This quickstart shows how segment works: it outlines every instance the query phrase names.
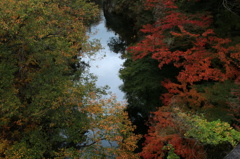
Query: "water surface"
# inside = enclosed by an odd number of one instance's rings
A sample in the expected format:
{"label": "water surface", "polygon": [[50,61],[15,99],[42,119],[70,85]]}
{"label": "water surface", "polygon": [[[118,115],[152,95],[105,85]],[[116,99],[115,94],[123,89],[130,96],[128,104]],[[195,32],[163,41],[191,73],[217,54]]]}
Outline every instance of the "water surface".
{"label": "water surface", "polygon": [[95,61],[90,61],[90,73],[92,73],[98,77],[98,79],[96,83],[98,87],[108,85],[110,88],[109,92],[110,91],[114,94],[116,94],[117,98],[118,101],[122,101],[124,95],[122,91],[120,91],[118,87],[122,84],[122,82],[118,76],[119,69],[120,69],[124,61],[124,60],[120,58],[120,54],[117,54],[111,51],[108,45],[108,41],[109,42],[111,38],[116,37],[117,39],[118,35],[112,31],[108,30],[106,27],[106,21],[103,15],[103,12],[101,12],[101,18],[100,22],[96,25],[91,27],[91,33],[96,33],[97,34],[91,35],[90,39],[99,39],[101,44],[104,49],[100,50],[97,54],[96,59]]}

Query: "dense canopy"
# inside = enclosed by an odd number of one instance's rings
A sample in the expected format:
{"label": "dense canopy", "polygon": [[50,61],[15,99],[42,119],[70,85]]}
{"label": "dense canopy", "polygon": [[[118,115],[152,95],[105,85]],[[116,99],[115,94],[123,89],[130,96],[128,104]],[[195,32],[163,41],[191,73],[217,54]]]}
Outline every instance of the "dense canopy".
{"label": "dense canopy", "polygon": [[[85,56],[90,56],[100,49],[100,45],[94,41],[89,41],[89,37],[86,33],[91,22],[98,19],[99,11],[96,5],[84,0],[1,0],[0,7],[0,77],[0,158],[37,158],[57,158],[72,157],[93,158],[97,156],[131,156],[131,149],[134,149],[138,137],[132,134],[133,127],[132,126],[123,110],[124,104],[117,103],[114,97],[110,99],[100,100],[101,94],[105,93],[104,89],[95,87],[95,77],[91,75],[87,72],[88,65],[80,59]],[[118,146],[105,148],[100,144],[102,140],[116,142]],[[105,114],[110,108],[116,106],[109,114]],[[107,123],[110,119],[114,123]],[[90,132],[96,135],[93,136],[89,135]],[[94,149],[95,153],[88,153]]]}

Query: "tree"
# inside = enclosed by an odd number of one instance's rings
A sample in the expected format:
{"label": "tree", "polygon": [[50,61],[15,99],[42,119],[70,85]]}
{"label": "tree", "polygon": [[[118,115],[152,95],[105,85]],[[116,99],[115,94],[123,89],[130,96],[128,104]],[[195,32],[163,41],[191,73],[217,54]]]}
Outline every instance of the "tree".
{"label": "tree", "polygon": [[[98,43],[89,41],[86,31],[91,21],[97,18],[99,12],[96,6],[84,0],[49,0],[9,1],[1,0],[0,21],[0,91],[1,95],[0,100],[0,132],[0,157],[5,158],[50,158],[79,157],[83,148],[90,146],[95,143],[85,143],[88,138],[87,133],[92,127],[92,120],[89,116],[89,102],[95,99],[90,95],[93,91],[100,99],[100,95],[104,93],[104,89],[96,88],[94,78],[86,72],[87,64],[80,60],[84,56],[90,56],[96,52],[100,47]],[[129,142],[129,148],[127,143],[120,145],[120,140],[118,139],[121,150],[130,151],[135,142]],[[130,135],[125,135],[125,139],[131,141],[131,126],[129,122],[123,129],[129,130]],[[127,122],[127,119],[123,115],[119,122]],[[103,109],[100,103],[95,110]],[[109,121],[103,117],[102,120]]]}
{"label": "tree", "polygon": [[[145,146],[141,154],[144,158],[165,157],[171,155],[168,153],[173,153],[184,158],[219,158],[222,156],[226,156],[231,149],[238,144],[239,140],[239,132],[232,127],[229,123],[218,120],[212,121],[207,121],[205,117],[201,114],[195,114],[194,116],[192,112],[188,113],[183,113],[181,109],[177,107],[170,109],[167,107],[162,107],[157,111],[153,113],[156,115],[151,118],[150,125],[149,133],[146,137]],[[222,147],[221,152],[215,151]],[[218,149],[215,148],[218,147]]]}
{"label": "tree", "polygon": [[220,121],[219,119],[211,122],[209,122],[202,116],[196,116],[198,115],[191,116],[187,114],[178,112],[179,118],[183,118],[180,120],[184,120],[184,121],[186,125],[185,127],[190,127],[187,129],[189,129],[185,135],[187,137],[193,138],[196,139],[203,144],[217,145],[225,142],[229,142],[232,146],[236,146],[238,143],[240,139],[239,137],[240,133],[236,130],[231,127],[229,123]]}
{"label": "tree", "polygon": [[177,118],[176,114],[172,112],[172,110],[167,107],[161,107],[158,111],[154,112],[152,117],[150,118],[149,125],[149,133],[145,136],[146,140],[144,144],[143,151],[139,154],[144,158],[148,159],[155,158],[164,158],[168,156],[172,149],[168,146],[171,144],[175,154],[183,158],[189,159],[196,158],[204,158],[206,154],[205,153],[204,147],[193,138],[188,138],[184,137],[186,130],[183,122]]}
{"label": "tree", "polygon": [[[155,0],[146,0],[147,7],[155,10],[156,23],[152,25],[145,25],[142,31],[147,34],[145,38],[136,45],[129,48],[135,60],[151,57],[159,62],[159,68],[169,65],[173,65],[177,68],[179,68],[179,72],[177,76],[177,83],[167,79],[161,83],[169,92],[162,95],[163,103],[166,107],[154,113],[154,120],[150,121],[150,126],[149,135],[146,136],[146,144],[141,155],[146,158],[157,157],[163,157],[168,153],[162,149],[167,144],[173,145],[176,154],[185,158],[201,158],[208,155],[203,146],[197,144],[198,148],[193,147],[198,142],[194,139],[184,139],[183,123],[176,122],[174,118],[176,115],[173,108],[178,107],[183,111],[192,113],[203,112],[209,113],[209,108],[213,108],[216,110],[220,108],[220,104],[226,104],[222,107],[226,110],[228,100],[225,95],[225,100],[221,100],[218,104],[212,99],[207,98],[206,94],[215,92],[214,87],[222,85],[227,81],[231,81],[233,85],[227,92],[230,98],[234,87],[239,87],[239,75],[240,61],[238,40],[229,36],[217,33],[212,22],[212,14],[204,11],[185,11],[181,4],[191,4],[196,2],[194,1]],[[219,97],[225,93],[218,93],[217,96]],[[208,116],[215,116],[214,112]],[[198,2],[203,5],[204,2]],[[165,133],[159,133],[160,130]],[[153,145],[159,145],[155,148]],[[197,149],[202,152],[198,153]],[[224,117],[228,115],[226,113]]]}
{"label": "tree", "polygon": [[[83,72],[85,65],[79,62],[78,56],[83,56],[78,54],[78,50],[81,46],[86,52],[92,49],[87,48],[87,39],[85,34],[87,21],[93,18],[97,15],[97,9],[91,4],[83,1],[1,1],[1,30],[0,34],[1,40],[1,139],[1,157],[10,158],[49,158],[65,155],[63,154],[71,149],[77,150],[77,142],[84,142],[84,133],[88,130],[81,128],[87,123],[86,114],[76,110],[80,105],[80,99],[84,97],[87,90],[82,92],[83,86],[75,84],[74,80],[80,78],[84,78]],[[93,50],[99,46],[95,45],[92,50]],[[84,87],[89,87],[89,84]],[[89,10],[90,5],[92,9]]]}
{"label": "tree", "polygon": [[[136,148],[136,144],[141,136],[139,135],[135,135],[133,132],[135,128],[132,124],[128,118],[128,114],[124,110],[127,105],[121,102],[116,102],[116,97],[111,95],[111,98],[103,99],[99,99],[93,92],[89,94],[92,100],[87,100],[87,107],[83,109],[88,113],[88,117],[90,120],[91,127],[89,128],[89,132],[88,136],[89,136],[85,144],[90,145],[83,149],[81,152],[83,158],[94,158],[103,156],[109,158],[117,158],[122,159],[127,158],[131,158],[135,159],[140,157],[138,155],[133,153],[134,149]],[[106,145],[103,147],[101,142],[105,142]]]}
{"label": "tree", "polygon": [[204,82],[212,82],[210,81],[222,82],[228,80],[234,80],[238,79],[239,73],[239,45],[232,45],[230,39],[226,38],[221,38],[216,34],[215,34],[213,29],[209,29],[211,22],[210,16],[204,13],[194,14],[190,14],[180,11],[174,1],[152,1],[148,0],[146,4],[150,7],[154,6],[158,9],[156,14],[160,14],[158,19],[154,25],[146,25],[142,31],[150,34],[146,36],[147,37],[135,46],[129,48],[133,54],[135,59],[140,59],[151,55],[153,59],[159,60],[159,67],[161,68],[165,65],[172,64],[177,68],[181,69],[177,77],[178,83],[167,80],[163,82],[163,86],[168,89],[168,93],[163,95],[163,101],[166,106],[171,102],[171,98],[176,95],[181,99],[185,98],[189,104],[187,105],[193,105],[196,107],[202,107],[202,102],[203,104],[205,99],[194,87],[190,87],[194,84],[198,84]]}

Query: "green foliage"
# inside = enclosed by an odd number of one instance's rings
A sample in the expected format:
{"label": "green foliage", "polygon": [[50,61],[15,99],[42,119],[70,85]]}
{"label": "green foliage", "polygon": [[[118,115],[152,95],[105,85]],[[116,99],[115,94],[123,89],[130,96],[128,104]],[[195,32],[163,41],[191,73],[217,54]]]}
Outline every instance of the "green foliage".
{"label": "green foliage", "polygon": [[232,146],[236,146],[239,143],[240,139],[240,132],[237,131],[226,122],[223,122],[219,120],[213,121],[210,122],[203,118],[204,117],[196,116],[187,116],[189,115],[183,113],[179,113],[180,116],[184,119],[188,126],[188,130],[185,134],[186,137],[190,137],[196,139],[202,143],[205,144],[216,145],[221,144],[225,142],[229,142]]}
{"label": "green foliage", "polygon": [[177,70],[174,70],[172,66],[168,66],[164,68],[161,71],[157,66],[158,62],[148,57],[149,58],[140,59],[135,61],[131,59],[127,59],[124,63],[124,68],[120,70],[120,74],[119,77],[123,80],[124,84],[120,86],[120,89],[126,94],[125,98],[128,99],[128,103],[129,103],[128,107],[132,107],[132,108],[136,107],[143,111],[140,113],[144,116],[148,116],[151,111],[155,111],[157,107],[161,105],[160,95],[166,91],[164,87],[160,85],[162,84],[159,82],[162,81],[166,78],[170,78],[173,79],[176,74]]}
{"label": "green foliage", "polygon": [[[148,110],[149,112],[155,110],[156,106],[160,105],[160,101],[159,97],[161,92],[161,87],[159,82],[161,77],[158,68],[152,69],[154,65],[152,64],[157,64],[154,60],[148,59],[139,60],[134,62],[130,59],[128,59],[124,64],[125,68],[121,70],[120,71],[120,78],[122,79],[124,83],[120,88],[122,91],[126,93],[126,97],[128,100],[129,104],[133,107],[138,107],[142,109],[146,112],[146,110],[145,106],[148,105]],[[152,75],[157,75],[155,76]]]}
{"label": "green foliage", "polygon": [[233,100],[235,98],[233,94],[232,95],[232,91],[238,88],[238,84],[237,86],[233,81],[229,80],[222,82],[202,82],[201,84],[197,84],[192,87],[196,88],[199,93],[206,98],[209,104],[214,105],[212,106],[203,110],[199,110],[198,112],[200,113],[204,113],[206,118],[211,121],[219,119],[226,122],[231,123],[233,116],[229,115],[230,111],[229,110],[229,102]]}
{"label": "green foliage", "polygon": [[1,131],[0,140],[0,158],[49,158],[66,156],[65,152],[77,152],[80,148],[77,144],[85,141],[85,133],[89,125],[87,114],[79,109],[83,102],[83,98],[87,98],[88,92],[96,89],[92,81],[87,81],[88,75],[84,72],[85,64],[79,60],[83,55],[79,53],[79,47],[84,51],[85,55],[92,53],[99,49],[99,44],[89,43],[86,34],[86,29],[89,21],[98,15],[97,7],[83,0],[73,1],[49,1],[41,0],[19,1],[15,0],[11,1],[4,0],[0,2],[1,7],[0,14],[0,83],[0,120]]}
{"label": "green foliage", "polygon": [[[106,26],[113,30],[120,35],[121,38],[118,41],[123,39],[128,45],[131,45],[141,38],[142,38],[142,32],[139,31],[142,27],[142,26],[150,23],[150,24],[154,22],[154,18],[151,10],[146,10],[145,8],[144,1],[140,0],[134,0],[130,1],[124,0],[107,0],[104,2],[105,6],[104,6],[106,21]],[[112,45],[114,41],[111,41],[111,45]]]}
{"label": "green foliage", "polygon": [[232,90],[238,87],[233,81],[229,80],[222,82],[207,82],[203,83],[200,85],[196,85],[193,87],[197,88],[198,91],[204,93],[205,96],[210,100],[214,103],[220,101],[220,100],[224,100],[226,101],[232,96],[234,96],[231,93]]}
{"label": "green foliage", "polygon": [[168,146],[164,146],[162,150],[166,151],[167,149],[168,151],[167,159],[180,159],[180,157],[174,153],[174,147],[170,144],[166,145]]}
{"label": "green foliage", "polygon": [[[110,156],[118,156],[124,158],[139,158],[132,153],[138,140],[139,136],[132,134],[134,128],[128,118],[127,114],[123,111],[124,105],[116,102],[116,98],[105,99],[101,99],[103,94],[106,94],[105,88],[97,88],[95,84],[97,78],[93,75],[88,73],[87,64],[80,59],[86,56],[91,58],[101,47],[97,40],[89,41],[89,37],[86,33],[88,27],[93,20],[98,19],[98,15],[99,11],[96,6],[88,1],[82,0],[27,0],[20,1],[16,0],[10,1],[4,0],[0,2],[1,7],[0,14],[0,107],[0,158],[12,158],[16,159],[25,158],[77,158],[81,157],[94,158],[102,158],[107,155]],[[101,144],[102,140],[106,140],[117,143],[117,147],[105,147]],[[101,153],[91,153],[92,156],[88,156],[88,148],[94,150],[98,149]],[[89,132],[95,132],[94,136],[89,136]]]}

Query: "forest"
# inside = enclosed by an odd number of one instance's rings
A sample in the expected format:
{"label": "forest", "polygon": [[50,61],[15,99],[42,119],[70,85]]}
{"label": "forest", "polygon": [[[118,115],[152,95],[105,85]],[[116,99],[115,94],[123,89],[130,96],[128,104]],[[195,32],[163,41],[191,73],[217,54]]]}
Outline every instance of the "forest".
{"label": "forest", "polygon": [[[173,159],[217,159],[224,158],[235,146],[239,144],[240,135],[239,131],[240,127],[240,86],[240,44],[240,0],[134,0],[130,1],[122,0],[116,0],[114,1],[107,1],[108,6],[114,6],[112,9],[106,8],[106,15],[121,15],[130,22],[132,30],[125,33],[116,27],[114,31],[121,35],[121,39],[110,42],[110,46],[117,52],[122,53],[123,58],[126,58],[123,69],[120,70],[120,78],[125,82],[119,87],[125,94],[128,104],[126,109],[130,119],[136,127],[134,133],[143,135],[134,152],[140,154],[141,158],[149,159],[154,158]],[[116,47],[120,44],[124,44],[127,51],[122,52]],[[117,5],[110,5],[114,3]]]}
{"label": "forest", "polygon": [[[84,61],[84,56],[94,59],[94,55],[102,48],[98,40],[91,40],[87,31],[92,24],[99,21],[100,10],[95,2],[88,0],[0,0],[0,7],[0,133],[0,158],[13,159],[71,158],[92,159],[133,159],[137,158],[152,159],[222,159],[240,142],[240,16],[240,0],[103,0],[103,9],[106,20],[106,25],[119,35],[119,39],[111,39],[108,45],[115,52],[120,54],[125,61],[119,72],[119,77],[125,82],[119,87],[125,94],[126,102],[118,102],[113,94],[106,98],[106,87],[96,87],[97,77],[89,72],[89,64]],[[108,141],[109,146],[103,146],[102,141]],[[117,21],[118,17],[123,17],[123,21]]]}
{"label": "forest", "polygon": [[[0,0],[0,7],[0,79],[0,158],[13,159],[26,159],[85,158],[137,158],[138,156],[132,152],[136,147],[139,135],[133,134],[134,127],[131,123],[126,112],[124,111],[125,103],[116,102],[116,97],[102,98],[106,93],[105,88],[98,88],[95,83],[96,77],[88,72],[89,65],[81,59],[85,56],[92,57],[101,47],[100,42],[90,40],[87,31],[91,24],[99,19],[99,9],[95,4],[84,0]],[[111,146],[103,146],[102,141],[108,141]]]}

